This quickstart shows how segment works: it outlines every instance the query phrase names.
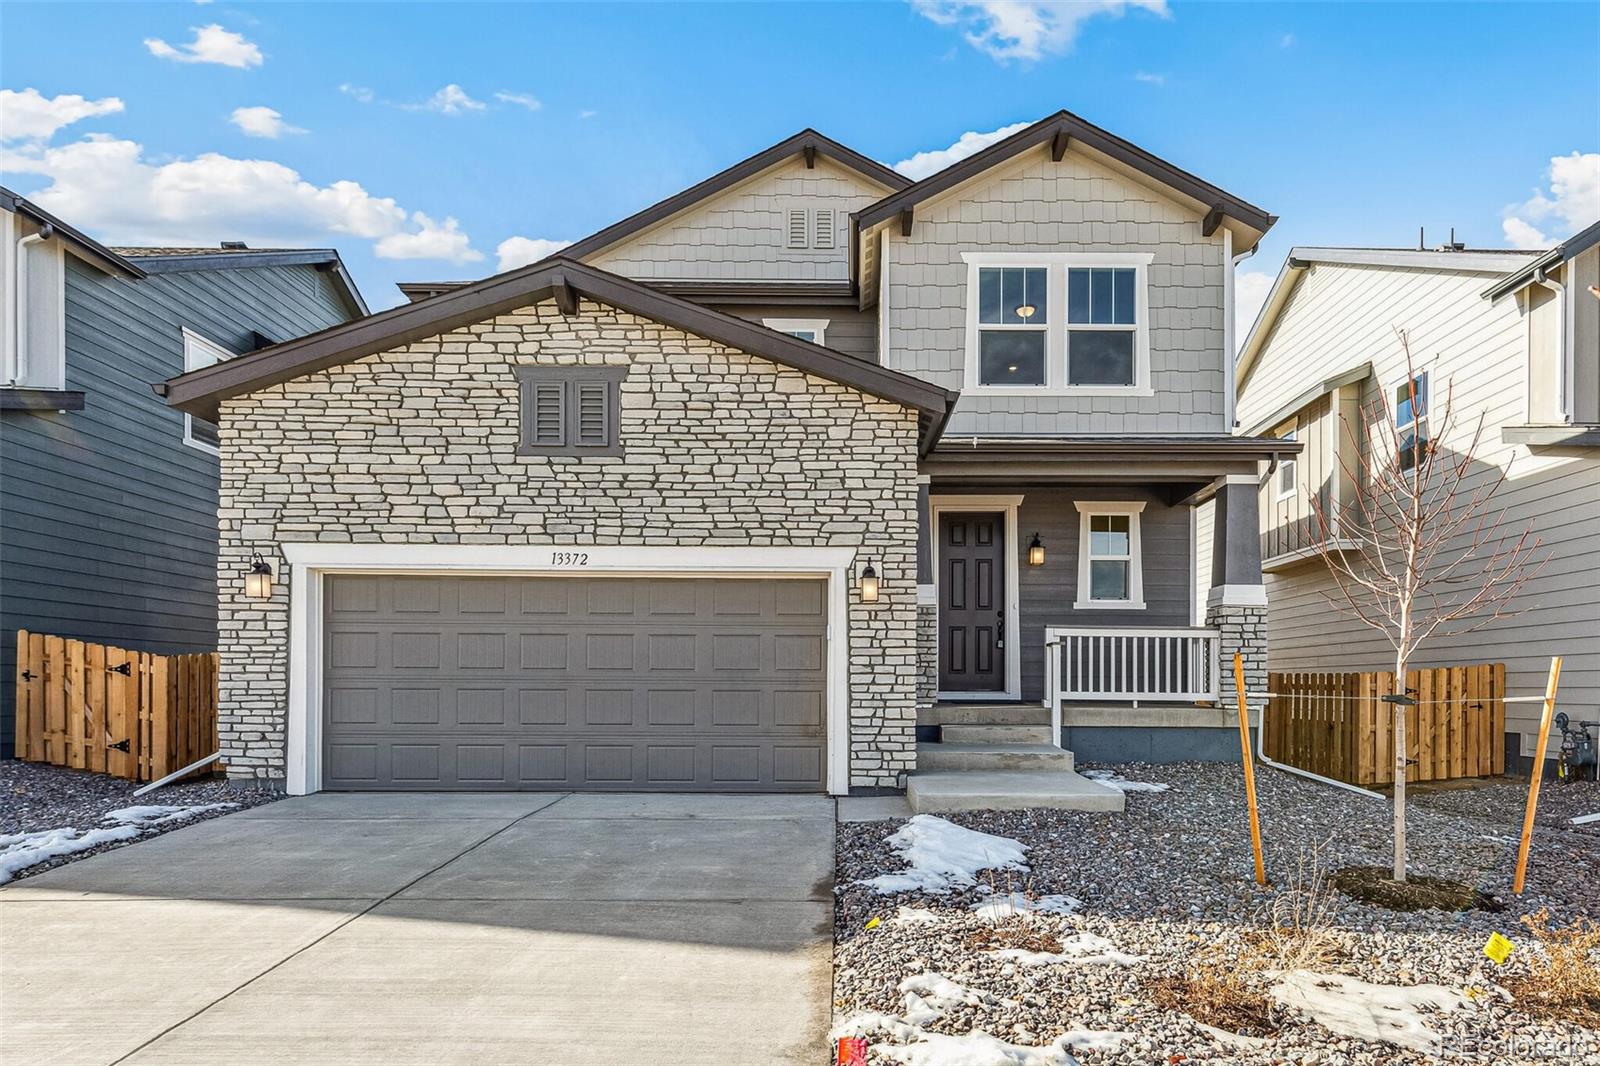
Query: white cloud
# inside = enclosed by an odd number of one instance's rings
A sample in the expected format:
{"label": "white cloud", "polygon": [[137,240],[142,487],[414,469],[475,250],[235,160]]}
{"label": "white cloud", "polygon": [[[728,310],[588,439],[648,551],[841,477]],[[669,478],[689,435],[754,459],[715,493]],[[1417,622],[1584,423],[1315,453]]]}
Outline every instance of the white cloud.
{"label": "white cloud", "polygon": [[247,136],[271,139],[276,139],[286,134],[298,134],[308,132],[304,129],[288,124],[283,119],[281,113],[272,108],[264,106],[238,107],[230,115],[230,121]]}
{"label": "white cloud", "polygon": [[579,111],[578,116],[581,119],[586,120],[594,117],[599,113],[595,110],[585,109]]}
{"label": "white cloud", "polygon": [[414,259],[437,259],[459,264],[483,260],[483,254],[470,247],[469,237],[461,232],[456,218],[446,217],[441,224],[422,212],[412,212],[411,221],[419,228],[414,231],[393,233],[377,241],[375,252],[378,258],[407,260]]}
{"label": "white cloud", "polygon": [[451,83],[441,88],[429,98],[421,103],[399,105],[405,110],[425,110],[447,115],[456,115],[471,111],[480,111],[486,108],[486,104],[472,97],[457,84]]}
{"label": "white cloud", "polygon": [[376,98],[374,91],[370,88],[347,83],[343,83],[338,87],[340,92],[355,99],[360,103],[369,104],[374,102]]}
{"label": "white cloud", "polygon": [[542,108],[542,102],[530,94],[513,92],[502,90],[494,94],[495,98],[504,103],[522,107],[530,111],[536,111]]}
{"label": "white cloud", "polygon": [[1134,74],[1134,80],[1144,83],[1159,86],[1165,86],[1168,77],[1164,74],[1140,71]]}
{"label": "white cloud", "polygon": [[0,140],[47,140],[61,128],[84,119],[123,112],[125,103],[119,98],[113,97],[91,100],[76,94],[63,94],[50,98],[44,97],[35,89],[30,88],[20,91],[0,89]]}
{"label": "white cloud", "polygon": [[258,46],[247,40],[240,34],[227,30],[214,23],[203,27],[190,27],[195,34],[194,41],[176,47],[159,38],[145,38],[144,43],[149,52],[156,57],[183,63],[199,63],[214,64],[243,69],[263,65],[263,55]]}
{"label": "white cloud", "polygon": [[1270,292],[1275,278],[1271,274],[1255,271],[1241,271],[1236,273],[1234,281],[1235,323],[1235,346],[1243,345]]}
{"label": "white cloud", "polygon": [[980,151],[1031,124],[1026,122],[1019,122],[985,133],[970,131],[962,134],[955,143],[943,149],[920,152],[893,165],[893,169],[914,180],[920,180]]}
{"label": "white cloud", "polygon": [[1507,207],[1503,212],[1503,231],[1506,239],[1519,248],[1547,247],[1600,219],[1600,152],[1582,153],[1575,151],[1568,155],[1551,157],[1548,173],[1548,190],[1538,190],[1525,202]]}
{"label": "white cloud", "polygon": [[958,28],[969,44],[1001,62],[1016,59],[1030,61],[1071,50],[1083,22],[1101,15],[1122,16],[1131,6],[1166,17],[1169,13],[1165,0],[1075,0],[1069,3],[1056,0],[910,0],[918,13],[939,25]]}
{"label": "white cloud", "polygon": [[513,236],[503,241],[497,246],[498,270],[504,272],[542,260],[570,245],[571,241]]}
{"label": "white cloud", "polygon": [[420,212],[409,212],[391,198],[374,196],[356,181],[344,180],[318,186],[287,166],[268,160],[234,158],[214,153],[156,163],[146,161],[139,143],[95,134],[58,148],[27,144],[0,152],[0,170],[47,176],[51,183],[29,198],[110,244],[205,244],[240,239],[256,245],[317,245],[355,238],[377,242],[377,254],[390,258],[435,257],[459,263],[479,257],[452,218],[440,224]]}

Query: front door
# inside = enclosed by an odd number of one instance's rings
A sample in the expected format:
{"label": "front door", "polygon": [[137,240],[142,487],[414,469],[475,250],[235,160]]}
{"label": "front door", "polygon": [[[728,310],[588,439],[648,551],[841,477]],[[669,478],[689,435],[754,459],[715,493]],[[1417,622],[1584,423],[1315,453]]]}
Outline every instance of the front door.
{"label": "front door", "polygon": [[1004,515],[999,513],[941,513],[939,521],[939,610],[940,636],[939,687],[944,692],[1000,692],[1005,690],[1004,558]]}

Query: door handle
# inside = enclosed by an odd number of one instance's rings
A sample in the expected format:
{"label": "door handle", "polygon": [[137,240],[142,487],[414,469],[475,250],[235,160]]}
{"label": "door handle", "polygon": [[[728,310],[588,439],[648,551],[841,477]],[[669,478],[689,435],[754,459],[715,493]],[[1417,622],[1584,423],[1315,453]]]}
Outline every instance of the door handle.
{"label": "door handle", "polygon": [[996,648],[1004,648],[1005,630],[1005,619],[1003,611],[997,611],[997,616],[999,620],[997,628],[997,635]]}

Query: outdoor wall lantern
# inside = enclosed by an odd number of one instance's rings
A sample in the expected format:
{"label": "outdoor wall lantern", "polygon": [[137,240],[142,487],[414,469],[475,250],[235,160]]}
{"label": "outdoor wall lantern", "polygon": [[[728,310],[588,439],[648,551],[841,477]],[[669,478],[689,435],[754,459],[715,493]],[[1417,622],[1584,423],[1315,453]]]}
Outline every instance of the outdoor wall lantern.
{"label": "outdoor wall lantern", "polygon": [[878,573],[869,560],[860,575],[859,587],[862,603],[875,603],[879,600],[880,582]]}
{"label": "outdoor wall lantern", "polygon": [[273,574],[271,567],[258,552],[252,556],[249,569],[245,576],[245,593],[248,598],[257,599],[270,599]]}
{"label": "outdoor wall lantern", "polygon": [[1045,561],[1045,549],[1037,531],[1028,546],[1028,564],[1035,567],[1042,566]]}

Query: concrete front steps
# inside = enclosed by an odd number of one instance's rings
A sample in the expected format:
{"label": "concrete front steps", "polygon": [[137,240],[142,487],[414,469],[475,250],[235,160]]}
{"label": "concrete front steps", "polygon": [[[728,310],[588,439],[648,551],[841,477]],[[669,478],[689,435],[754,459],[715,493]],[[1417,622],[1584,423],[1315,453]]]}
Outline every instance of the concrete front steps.
{"label": "concrete front steps", "polygon": [[919,715],[919,725],[939,727],[940,742],[918,744],[918,770],[907,778],[907,798],[914,812],[925,813],[991,809],[1011,810],[1037,807],[1097,811],[1123,811],[1126,801],[1121,791],[1085,778],[1075,773],[1073,754],[1053,744],[1048,710],[1033,704],[940,704]]}

